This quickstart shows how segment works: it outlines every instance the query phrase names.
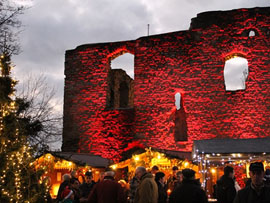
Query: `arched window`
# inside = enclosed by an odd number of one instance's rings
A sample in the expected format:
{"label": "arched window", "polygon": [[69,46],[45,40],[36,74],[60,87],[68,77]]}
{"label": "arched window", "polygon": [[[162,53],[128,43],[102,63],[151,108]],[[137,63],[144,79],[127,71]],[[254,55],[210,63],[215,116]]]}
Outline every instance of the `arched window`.
{"label": "arched window", "polygon": [[128,53],[127,54],[125,50],[120,50],[114,54],[114,53],[109,57],[109,61],[110,67],[108,74],[108,82],[107,103],[107,107],[115,109],[120,108],[128,108],[133,107],[133,89],[134,67],[134,55]]}
{"label": "arched window", "polygon": [[124,54],[118,57],[111,61],[111,69],[121,69],[125,71],[126,71],[127,75],[129,75],[133,80],[134,78],[134,55],[127,53]]}
{"label": "arched window", "polygon": [[175,102],[176,108],[174,120],[175,125],[174,134],[174,138],[176,142],[179,141],[187,141],[188,138],[187,133],[187,128],[186,113],[183,104],[184,104],[183,99],[182,97],[181,99],[181,95],[179,92],[175,94]]}
{"label": "arched window", "polygon": [[234,57],[228,60],[226,60],[224,70],[224,75],[225,87],[226,91],[233,91],[242,90],[246,89],[246,83],[245,85],[248,75],[249,71],[248,70],[248,62],[246,58],[236,56],[238,57]]}
{"label": "arched window", "polygon": [[176,108],[178,111],[181,107],[180,100],[181,102],[181,94],[180,93],[176,93],[175,96],[175,102]]}

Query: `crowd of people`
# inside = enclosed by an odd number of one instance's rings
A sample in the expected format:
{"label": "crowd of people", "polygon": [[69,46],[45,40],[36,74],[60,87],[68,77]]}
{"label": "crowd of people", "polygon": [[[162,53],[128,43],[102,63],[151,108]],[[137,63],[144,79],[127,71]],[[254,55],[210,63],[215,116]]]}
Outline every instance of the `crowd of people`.
{"label": "crowd of people", "polygon": [[[97,182],[93,181],[92,173],[88,170],[85,174],[83,183],[80,183],[76,176],[75,170],[70,174],[64,174],[62,183],[59,188],[56,203],[78,203],[82,202],[95,203],[207,203],[208,201],[206,193],[201,186],[200,180],[195,178],[195,171],[191,169],[187,168],[180,171],[176,166],[172,168],[172,173],[167,180],[165,174],[159,170],[157,166],[152,167],[151,171],[147,171],[145,167],[140,166],[135,169],[135,175],[128,183],[124,180],[115,181],[115,171],[106,171]],[[218,180],[214,191],[214,195],[217,199],[217,203],[270,203],[270,172],[268,168],[265,172],[262,162],[255,162],[250,164],[249,170],[250,180],[246,182],[246,187],[241,189],[235,180],[233,167],[227,165],[224,169],[224,175]]]}

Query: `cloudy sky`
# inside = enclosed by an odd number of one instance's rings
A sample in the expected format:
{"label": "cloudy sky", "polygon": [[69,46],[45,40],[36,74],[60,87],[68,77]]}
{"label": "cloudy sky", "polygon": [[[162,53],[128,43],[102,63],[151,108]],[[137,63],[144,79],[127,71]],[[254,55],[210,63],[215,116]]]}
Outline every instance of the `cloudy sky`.
{"label": "cloudy sky", "polygon": [[[150,24],[150,35],[182,30],[187,30],[192,18],[201,12],[219,10],[228,10],[240,8],[246,8],[270,6],[270,0],[164,0],[31,0],[16,0],[22,3],[30,3],[31,7],[20,18],[24,26],[20,38],[22,50],[21,54],[12,59],[15,64],[14,75],[22,83],[29,73],[36,75],[43,73],[48,78],[48,83],[57,89],[57,99],[61,102],[57,109],[62,112],[62,107],[64,83],[64,59],[66,50],[73,49],[82,44],[91,43],[131,40],[147,35],[147,24]],[[129,57],[125,57],[122,62],[121,67],[125,64]]]}

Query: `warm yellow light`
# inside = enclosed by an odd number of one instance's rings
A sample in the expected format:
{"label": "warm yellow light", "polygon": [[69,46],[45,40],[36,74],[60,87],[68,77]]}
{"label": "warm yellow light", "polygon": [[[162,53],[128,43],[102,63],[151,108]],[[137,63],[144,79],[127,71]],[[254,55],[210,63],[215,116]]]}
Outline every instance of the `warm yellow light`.
{"label": "warm yellow light", "polygon": [[52,187],[52,196],[55,197],[56,197],[60,186],[59,182],[58,184],[53,184]]}
{"label": "warm yellow light", "polygon": [[215,174],[216,173],[216,169],[214,168],[212,168],[211,171],[212,174]]}
{"label": "warm yellow light", "polygon": [[135,159],[134,157],[135,161],[139,161],[140,157],[139,159],[139,156],[135,156]]}
{"label": "warm yellow light", "polygon": [[159,159],[161,159],[161,156],[159,155],[156,157]]}
{"label": "warm yellow light", "polygon": [[187,162],[185,162],[184,165],[184,167],[188,167],[189,163]]}
{"label": "warm yellow light", "polygon": [[117,167],[117,165],[112,165],[111,167],[114,171]]}

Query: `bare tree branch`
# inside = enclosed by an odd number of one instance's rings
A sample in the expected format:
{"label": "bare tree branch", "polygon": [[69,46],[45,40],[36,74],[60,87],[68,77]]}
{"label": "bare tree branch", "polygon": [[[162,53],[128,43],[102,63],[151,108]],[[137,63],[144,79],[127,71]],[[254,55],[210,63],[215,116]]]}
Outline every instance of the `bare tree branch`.
{"label": "bare tree branch", "polygon": [[0,54],[4,53],[8,55],[19,54],[20,50],[20,47],[18,41],[18,34],[19,32],[15,29],[20,29],[22,25],[20,20],[17,18],[28,8],[17,4],[13,1],[9,0],[1,0],[0,5]]}
{"label": "bare tree branch", "polygon": [[51,88],[48,84],[47,79],[44,75],[40,75],[36,77],[29,75],[25,81],[27,83],[21,83],[22,87],[18,90],[18,97],[21,98],[28,103],[28,107],[20,113],[20,116],[24,118],[29,118],[31,122],[39,121],[42,125],[42,130],[35,136],[30,136],[29,140],[32,145],[37,145],[40,151],[43,148],[47,149],[51,143],[57,142],[61,140],[62,130],[62,112],[60,112],[55,109],[59,102],[53,102],[55,97],[56,92],[54,88]]}

